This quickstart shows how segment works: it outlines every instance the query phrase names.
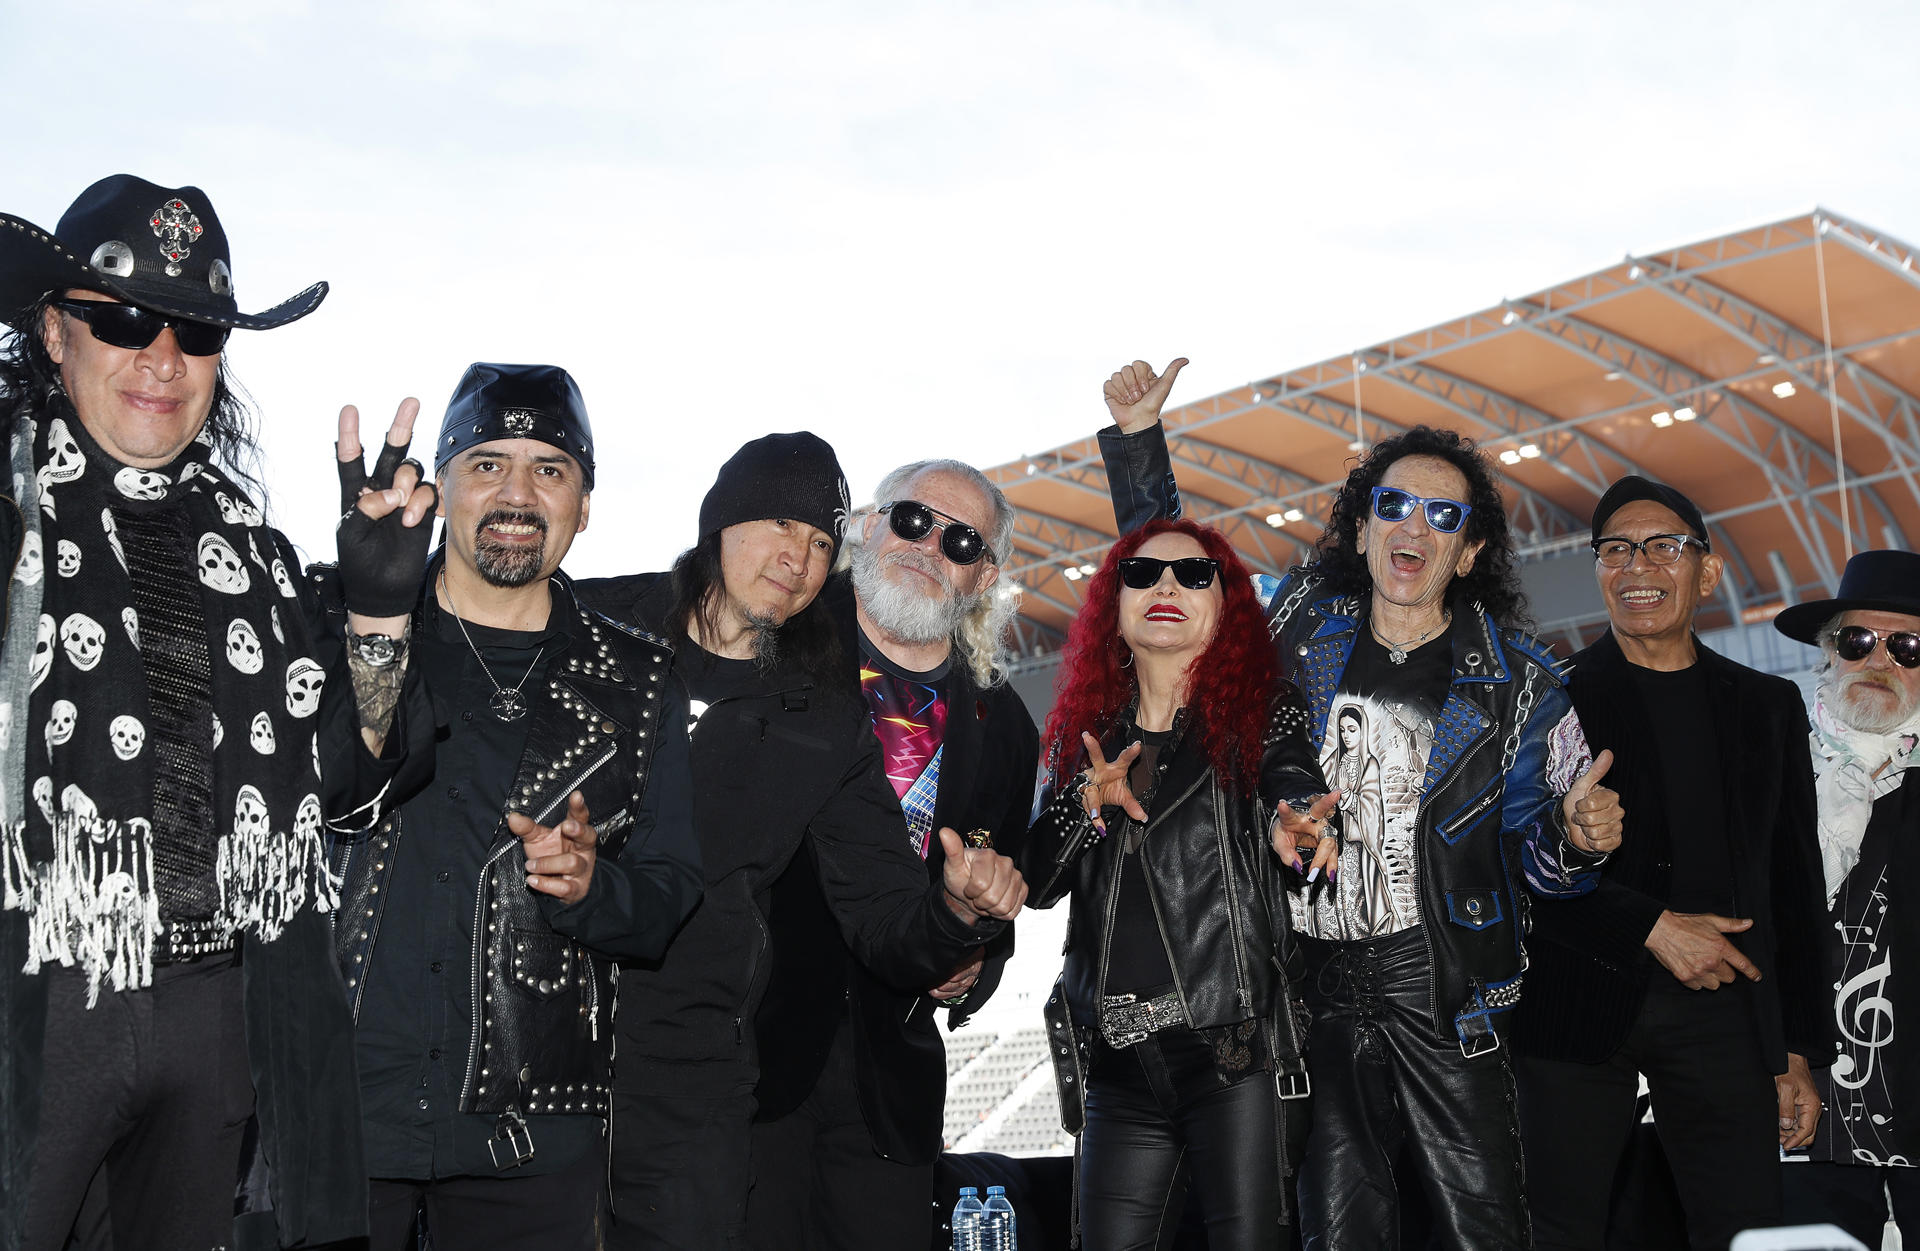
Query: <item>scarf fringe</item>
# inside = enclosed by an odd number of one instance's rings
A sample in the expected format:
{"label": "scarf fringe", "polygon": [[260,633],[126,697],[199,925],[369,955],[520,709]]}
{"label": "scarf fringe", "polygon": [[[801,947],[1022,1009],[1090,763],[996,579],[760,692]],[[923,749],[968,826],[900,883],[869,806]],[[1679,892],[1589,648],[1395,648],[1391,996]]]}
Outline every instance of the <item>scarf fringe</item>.
{"label": "scarf fringe", "polygon": [[[24,821],[0,826],[0,905],[28,916],[28,956],[22,972],[33,976],[48,964],[80,968],[88,977],[88,1007],[95,1006],[103,983],[117,992],[151,985],[156,944],[163,930],[155,886],[151,826],[146,820],[114,822],[62,813],[52,828],[52,859],[35,865],[27,856]],[[306,907],[325,913],[338,909],[340,882],[327,865],[325,847],[317,833],[283,834],[250,830],[221,837],[217,853],[216,880],[221,900],[219,919],[237,931],[270,942]]]}
{"label": "scarf fringe", "polygon": [[307,907],[326,914],[338,909],[341,880],[328,867],[326,847],[317,833],[276,834],[265,828],[253,828],[222,834],[217,848],[216,881],[221,901],[220,918],[236,929],[270,942],[278,938],[284,927]]}

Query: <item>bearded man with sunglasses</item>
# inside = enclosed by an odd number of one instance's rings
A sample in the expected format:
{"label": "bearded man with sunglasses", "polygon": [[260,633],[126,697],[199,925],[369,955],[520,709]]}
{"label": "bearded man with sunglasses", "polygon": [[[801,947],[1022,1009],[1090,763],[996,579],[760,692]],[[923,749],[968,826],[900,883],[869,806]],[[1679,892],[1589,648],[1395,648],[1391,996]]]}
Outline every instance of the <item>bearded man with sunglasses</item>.
{"label": "bearded man with sunglasses", "polygon": [[1724,1248],[1738,1230],[1779,1223],[1779,1147],[1798,1148],[1812,1136],[1822,1108],[1810,1074],[1832,1055],[1820,917],[1805,716],[1794,684],[1735,663],[1701,644],[1694,625],[1724,571],[1698,507],[1671,486],[1629,475],[1610,486],[1591,515],[1594,570],[1609,619],[1609,631],[1573,658],[1568,690],[1593,744],[1614,752],[1613,782],[1634,817],[1632,836],[1603,869],[1599,889],[1583,899],[1542,901],[1534,910],[1529,989],[1516,1017],[1520,1099],[1529,1191],[1540,1248],[1602,1248],[1606,1243],[1614,1174],[1633,1129],[1639,1074],[1650,1086],[1654,1117],[1695,1248]]}
{"label": "bearded man with sunglasses", "polygon": [[[1435,1245],[1462,1251],[1515,1251],[1532,1245],[1512,1098],[1511,1011],[1520,998],[1526,911],[1533,899],[1583,895],[1597,885],[1597,868],[1621,841],[1622,808],[1602,780],[1611,758],[1592,758],[1550,651],[1532,635],[1495,471],[1471,443],[1453,432],[1419,425],[1376,443],[1350,472],[1311,560],[1267,591],[1268,622],[1283,668],[1308,695],[1312,734],[1340,804],[1331,822],[1281,809],[1274,851],[1299,870],[1293,916],[1307,957],[1313,1120],[1299,1179],[1302,1244],[1313,1251],[1392,1247],[1400,1244],[1397,1164],[1404,1157],[1430,1201]],[[1160,413],[1183,359],[1161,374],[1137,361],[1110,377],[1104,393],[1116,425],[1099,433],[1120,528],[1181,511]]]}
{"label": "bearded man with sunglasses", "polygon": [[[1013,948],[1013,930],[971,954],[939,984],[915,992],[891,987],[855,958],[824,902],[811,852],[804,850],[775,889],[770,917],[776,958],[757,1023],[762,1058],[749,1231],[755,1247],[893,1248],[925,1246],[935,1219],[933,1167],[941,1147],[947,1068],[937,1023],[956,1028],[987,1001]],[[951,827],[1013,855],[1028,824],[1039,745],[1032,717],[1005,677],[1003,646],[1019,597],[999,583],[1000,563],[1010,551],[1016,513],[1001,491],[978,470],[956,460],[905,464],[885,476],[876,489],[877,506],[857,515],[849,533],[851,575],[830,578],[823,596],[860,671],[861,688],[885,755],[887,777],[905,812],[904,842],[933,883],[944,872],[935,831]]]}
{"label": "bearded man with sunglasses", "polygon": [[[705,896],[660,960],[626,965],[620,985],[610,1179],[615,1217],[607,1245],[627,1251],[720,1251],[745,1245],[748,1197],[761,1162],[753,1158],[752,1125],[763,1055],[754,1022],[783,943],[768,927],[774,886],[805,847],[833,925],[865,970],[897,993],[944,984],[975,950],[999,936],[1025,899],[1026,887],[1009,859],[988,848],[967,846],[954,828],[937,828],[922,858],[909,846],[896,793],[833,606],[821,596],[850,517],[847,485],[831,446],[808,432],[753,439],[728,459],[701,505],[698,540],[668,572],[579,583],[582,598],[674,641],[676,670],[691,696],[694,816],[705,876]],[[799,1240],[810,1219],[788,1216],[785,1238]]]}
{"label": "bearded man with sunglasses", "polygon": [[[315,729],[353,741],[361,728],[345,661],[323,635],[289,543],[265,522],[248,469],[256,452],[246,412],[230,388],[222,354],[229,330],[278,328],[313,311],[327,293],[324,282],[259,315],[239,312],[227,237],[204,192],[117,175],[88,188],[51,233],[0,215],[0,313],[15,331],[0,353],[0,395],[12,438],[11,490],[0,533],[11,566],[0,671],[0,1244],[49,1251],[65,1245],[90,1188],[103,1181],[109,1240],[119,1246],[209,1247],[265,1238],[292,1247],[364,1235],[367,1197],[346,997],[327,950],[340,890],[327,865],[328,832],[366,828],[405,761],[415,721],[389,720],[397,750],[381,760],[357,744],[317,772]],[[341,554],[368,555],[349,534]]]}
{"label": "bearded man with sunglasses", "polygon": [[1773,620],[1780,633],[1821,649],[1810,739],[1826,922],[1802,937],[1829,960],[1831,1018],[1847,1024],[1826,1069],[1815,1068],[1815,1080],[1830,1112],[1821,1118],[1804,1162],[1790,1157],[1783,1172],[1786,1223],[1832,1222],[1870,1246],[1878,1246],[1890,1212],[1908,1246],[1920,1235],[1920,1042],[1920,994],[1910,982],[1920,965],[1920,816],[1920,681],[1920,554],[1880,549],[1851,557],[1834,598],[1790,606]]}

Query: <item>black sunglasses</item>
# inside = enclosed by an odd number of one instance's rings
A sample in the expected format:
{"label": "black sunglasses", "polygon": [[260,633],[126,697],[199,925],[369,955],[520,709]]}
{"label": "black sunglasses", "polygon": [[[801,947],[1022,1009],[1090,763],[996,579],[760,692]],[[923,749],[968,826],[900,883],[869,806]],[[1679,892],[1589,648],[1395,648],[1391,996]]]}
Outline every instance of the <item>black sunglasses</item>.
{"label": "black sunglasses", "polygon": [[941,531],[940,550],[947,560],[956,565],[970,565],[985,557],[990,563],[996,560],[984,537],[972,526],[917,501],[901,500],[882,505],[877,511],[888,516],[892,532],[907,542],[918,542],[936,528]]}
{"label": "black sunglasses", "polygon": [[1884,634],[1867,627],[1855,625],[1840,628],[1834,635],[1834,646],[1836,654],[1845,661],[1854,662],[1868,658],[1884,638],[1889,656],[1900,667],[1908,669],[1920,668],[1920,633],[1904,631]]}
{"label": "black sunglasses", "polygon": [[1157,585],[1166,569],[1171,568],[1179,584],[1191,590],[1203,590],[1212,585],[1219,571],[1219,561],[1209,557],[1189,557],[1170,560],[1139,556],[1120,559],[1118,566],[1120,576],[1124,584],[1131,589],[1144,590]]}
{"label": "black sunglasses", "polygon": [[87,323],[96,339],[111,346],[132,350],[145,350],[156,340],[163,330],[172,328],[182,354],[193,356],[214,356],[221,352],[230,333],[229,328],[158,313],[127,303],[57,299],[52,304]]}
{"label": "black sunglasses", "polygon": [[1459,531],[1472,509],[1470,505],[1452,499],[1419,497],[1400,489],[1376,485],[1372,490],[1372,509],[1375,517],[1388,522],[1399,522],[1411,517],[1417,507],[1424,507],[1426,523],[1432,530],[1450,534]]}

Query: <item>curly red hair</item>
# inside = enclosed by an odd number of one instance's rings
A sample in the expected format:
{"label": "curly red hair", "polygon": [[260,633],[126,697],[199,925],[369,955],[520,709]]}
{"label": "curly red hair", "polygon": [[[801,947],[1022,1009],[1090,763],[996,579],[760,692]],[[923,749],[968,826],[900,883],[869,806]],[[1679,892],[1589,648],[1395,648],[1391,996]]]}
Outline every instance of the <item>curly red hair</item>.
{"label": "curly red hair", "polygon": [[1192,536],[1219,565],[1224,601],[1211,644],[1189,667],[1188,712],[1197,719],[1198,737],[1218,776],[1251,787],[1258,778],[1276,664],[1262,608],[1253,591],[1251,574],[1221,530],[1186,519],[1154,521],[1118,539],[1088,583],[1084,602],[1072,624],[1059,668],[1054,708],[1047,720],[1046,734],[1056,783],[1062,784],[1086,762],[1079,735],[1086,730],[1103,740],[1121,723],[1135,695],[1133,670],[1121,666],[1126,652],[1118,637],[1119,561],[1135,554],[1153,536],[1172,533]]}

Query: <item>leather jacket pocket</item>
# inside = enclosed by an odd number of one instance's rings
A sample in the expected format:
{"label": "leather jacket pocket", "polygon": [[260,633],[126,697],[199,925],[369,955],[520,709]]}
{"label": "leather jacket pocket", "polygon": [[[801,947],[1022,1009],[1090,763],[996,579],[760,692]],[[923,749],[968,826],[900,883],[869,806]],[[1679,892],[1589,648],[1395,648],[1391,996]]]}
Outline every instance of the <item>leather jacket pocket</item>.
{"label": "leather jacket pocket", "polygon": [[1453,923],[1475,931],[1481,931],[1505,919],[1498,892],[1490,889],[1476,890],[1457,890],[1445,892],[1448,919]]}
{"label": "leather jacket pocket", "polygon": [[549,1000],[569,990],[573,973],[574,953],[572,940],[549,930],[534,930],[514,927],[512,931],[513,943],[512,966],[515,983],[523,993],[537,1000]]}

